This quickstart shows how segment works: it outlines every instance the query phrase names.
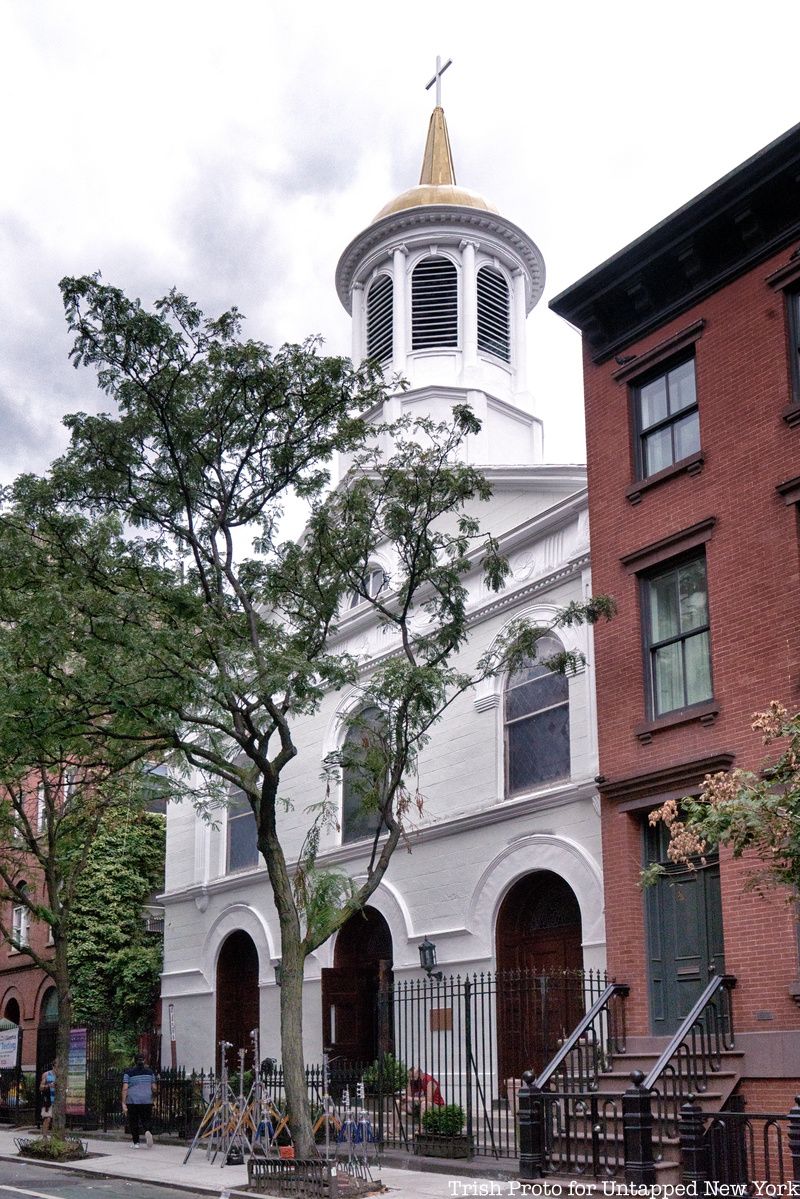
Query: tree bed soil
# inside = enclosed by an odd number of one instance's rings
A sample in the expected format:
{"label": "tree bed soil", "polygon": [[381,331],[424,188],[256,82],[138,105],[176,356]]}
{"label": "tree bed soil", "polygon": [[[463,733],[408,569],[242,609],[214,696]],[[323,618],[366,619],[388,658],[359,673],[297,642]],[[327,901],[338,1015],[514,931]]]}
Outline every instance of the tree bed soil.
{"label": "tree bed soil", "polygon": [[102,1155],[89,1153],[87,1143],[72,1137],[61,1140],[53,1138],[33,1137],[14,1137],[15,1143],[17,1147],[19,1156],[36,1161],[65,1162],[84,1160]]}

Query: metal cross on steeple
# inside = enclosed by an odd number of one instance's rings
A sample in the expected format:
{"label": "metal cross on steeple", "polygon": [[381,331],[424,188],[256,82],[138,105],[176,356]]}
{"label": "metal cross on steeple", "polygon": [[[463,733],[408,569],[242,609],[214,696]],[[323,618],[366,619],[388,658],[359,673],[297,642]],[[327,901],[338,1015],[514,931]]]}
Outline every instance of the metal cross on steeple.
{"label": "metal cross on steeple", "polygon": [[444,66],[441,65],[441,57],[437,55],[436,62],[436,71],[434,75],[426,85],[426,90],[429,90],[435,83],[436,87],[436,107],[441,107],[441,77],[452,63],[452,59],[448,59]]}

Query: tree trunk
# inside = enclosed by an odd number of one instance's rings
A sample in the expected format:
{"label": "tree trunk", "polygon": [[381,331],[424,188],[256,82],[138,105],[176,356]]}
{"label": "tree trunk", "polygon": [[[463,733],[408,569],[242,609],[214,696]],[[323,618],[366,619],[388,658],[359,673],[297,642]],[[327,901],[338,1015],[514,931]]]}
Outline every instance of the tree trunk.
{"label": "tree trunk", "polygon": [[56,944],[54,962],[55,966],[54,977],[58,998],[58,1016],[56,1058],[54,1067],[56,1080],[52,1130],[54,1136],[64,1138],[66,1129],[66,1111],[69,1047],[72,1018],[72,1003],[67,964],[66,945],[59,940]]}
{"label": "tree trunk", "polygon": [[281,941],[281,1052],[284,1084],[291,1132],[297,1157],[307,1158],[316,1156],[305,1071],[302,1012],[305,951],[298,912],[286,863],[275,825],[275,791],[266,789],[261,803],[264,818],[259,839],[259,849],[266,863],[279,921]]}
{"label": "tree trunk", "polygon": [[317,1155],[312,1127],[305,1070],[302,1018],[304,955],[299,940],[291,936],[282,938],[281,1031],[281,1048],[284,1084],[296,1157],[309,1158]]}

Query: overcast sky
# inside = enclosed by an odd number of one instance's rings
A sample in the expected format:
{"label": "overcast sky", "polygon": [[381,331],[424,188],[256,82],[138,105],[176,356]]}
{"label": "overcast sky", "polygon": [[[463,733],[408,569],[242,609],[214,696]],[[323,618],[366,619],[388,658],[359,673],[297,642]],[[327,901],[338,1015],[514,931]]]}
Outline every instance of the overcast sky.
{"label": "overcast sky", "polygon": [[276,344],[320,332],[331,352],[349,352],[349,320],[335,297],[334,270],[342,249],[392,196],[417,182],[432,95],[424,90],[438,54],[454,59],[442,86],[458,182],[480,192],[535,239],[547,262],[546,296],[529,320],[531,377],[549,462],[584,460],[579,336],[547,310],[547,300],[800,119],[797,80],[800,3],[761,3],[533,2],[331,2],[271,3],[266,0],[0,0],[0,105],[3,115],[0,242],[0,482],[24,470],[42,470],[67,441],[59,420],[65,412],[99,407],[93,375],[71,368],[58,286],[61,276],[101,270],[105,279],[149,303],[175,284],[213,314],[235,304],[247,315],[247,333]]}

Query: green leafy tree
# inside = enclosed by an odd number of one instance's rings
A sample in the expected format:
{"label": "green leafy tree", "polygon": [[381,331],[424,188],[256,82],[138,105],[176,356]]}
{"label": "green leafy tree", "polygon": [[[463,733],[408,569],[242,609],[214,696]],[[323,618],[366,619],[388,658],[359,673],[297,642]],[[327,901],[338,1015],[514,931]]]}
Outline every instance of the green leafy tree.
{"label": "green leafy tree", "polygon": [[[116,408],[114,415],[68,417],[73,442],[45,486],[23,481],[19,489],[44,507],[114,515],[141,534],[130,550],[138,574],[122,634],[135,661],[146,651],[151,679],[165,681],[163,696],[134,703],[135,719],[158,717],[155,731],[224,794],[233,787],[247,796],[255,817],[259,849],[265,861],[279,921],[283,970],[281,994],[282,1061],[295,1143],[301,1156],[314,1153],[304,1070],[301,994],[305,959],[370,899],[401,840],[409,807],[421,801],[410,784],[418,754],[448,703],[476,680],[530,653],[545,629],[520,626],[469,674],[456,661],[467,640],[466,574],[479,566],[490,589],[501,588],[508,569],[495,542],[481,531],[477,511],[490,492],[482,475],[459,459],[464,438],[479,427],[469,408],[458,408],[447,425],[425,420],[378,427],[368,419],[385,397],[378,367],[320,355],[314,341],[277,350],[241,337],[241,319],[235,311],[210,321],[185,297],[173,291],[150,311],[94,276],[61,282],[76,365],[91,366]],[[360,881],[318,866],[319,837],[336,818],[325,788],[306,813],[307,833],[298,861],[290,861],[282,830],[281,774],[299,751],[295,721],[314,712],[330,689],[360,688],[370,718],[358,756],[360,802],[374,814],[376,833]],[[346,600],[355,591],[385,628],[391,652],[365,677],[358,659],[330,644]],[[279,543],[278,524],[288,499],[300,497],[309,507],[306,530],[299,543]],[[368,583],[370,564],[381,546],[398,565],[378,595]],[[568,608],[559,623],[596,619],[610,610],[602,600]],[[337,452],[351,463],[345,482],[331,491],[330,462]],[[250,557],[240,550],[243,532],[255,537]],[[175,701],[174,680],[186,680],[185,692]]]}
{"label": "green leafy tree", "polygon": [[111,1022],[112,1028],[123,1035],[132,1050],[136,1034],[148,1028],[158,995],[163,956],[162,938],[147,932],[142,913],[153,893],[164,886],[165,820],[161,815],[141,810],[148,793],[140,787],[137,792],[131,788],[127,803],[106,814],[91,845],[87,865],[76,887],[73,911],[73,931],[68,951],[75,1020],[80,1024]]}
{"label": "green leafy tree", "polygon": [[[705,776],[700,797],[668,802],[650,815],[650,823],[664,822],[671,834],[667,849],[669,860],[685,866],[692,866],[703,860],[709,846],[728,846],[738,858],[750,851],[754,860],[752,886],[781,885],[789,888],[788,896],[794,899],[800,892],[800,713],[790,714],[782,703],[772,700],[767,710],[753,714],[752,729],[761,734],[765,746],[779,748],[777,759],[773,754],[759,774],[739,769]],[[659,872],[650,868],[642,874],[645,885],[655,882]]]}
{"label": "green leafy tree", "polygon": [[[138,764],[159,748],[135,708],[148,698],[148,669],[134,660],[122,634],[129,609],[123,595],[131,579],[129,554],[123,567],[115,522],[86,520],[50,511],[33,516],[29,492],[21,485],[18,503],[0,513],[0,676],[4,681],[0,693],[0,936],[53,979],[59,1000],[56,1070],[60,1079],[66,1079],[69,1032],[74,1010],[69,954],[74,925],[76,899],[102,823],[127,808]],[[57,1087],[53,1131],[62,1134],[65,1122],[65,1086]],[[99,589],[93,580],[102,575],[107,584]],[[49,929],[49,940],[41,935],[42,924]],[[165,685],[161,679],[157,691],[163,697]]]}

